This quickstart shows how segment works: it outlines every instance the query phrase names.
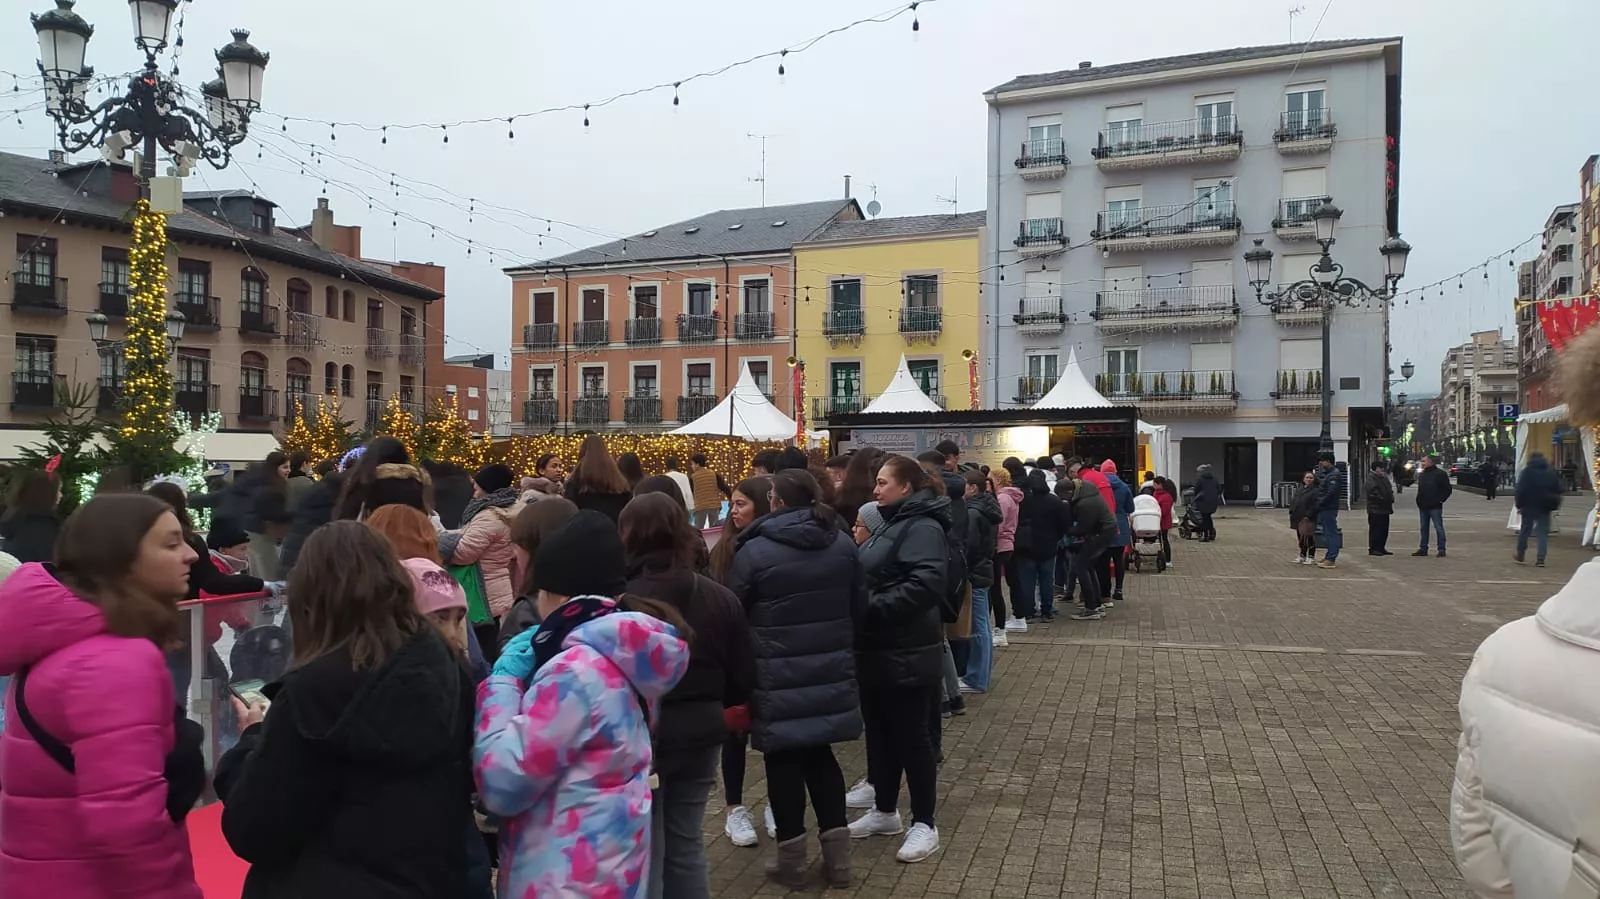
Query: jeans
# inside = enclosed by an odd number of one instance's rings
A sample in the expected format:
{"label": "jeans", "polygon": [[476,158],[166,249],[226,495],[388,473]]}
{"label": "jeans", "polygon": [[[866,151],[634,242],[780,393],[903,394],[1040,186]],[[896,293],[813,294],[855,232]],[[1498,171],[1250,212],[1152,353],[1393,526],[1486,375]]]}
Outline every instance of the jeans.
{"label": "jeans", "polygon": [[730,808],[744,805],[742,794],[746,770],[746,748],[748,744],[748,733],[729,733],[723,745],[721,755],[721,765],[724,784],[726,805]]}
{"label": "jeans", "polygon": [[692,520],[693,526],[702,530],[713,526],[718,523],[720,509],[711,509],[705,510],[695,509],[692,514]]}
{"label": "jeans", "polygon": [[1325,561],[1330,562],[1336,561],[1342,547],[1342,536],[1338,523],[1338,512],[1335,508],[1330,510],[1322,510],[1317,513],[1317,521],[1323,533],[1325,548]]}
{"label": "jeans", "polygon": [[1013,599],[1014,615],[1020,618],[1030,617],[1039,612],[1054,612],[1053,582],[1055,559],[1053,554],[1040,559],[1024,555],[1016,557],[1021,591]]}
{"label": "jeans", "polygon": [[1390,515],[1368,512],[1369,534],[1369,552],[1386,552],[1386,545],[1389,533]]}
{"label": "jeans", "polygon": [[970,658],[964,680],[969,687],[984,692],[989,691],[993,651],[988,599],[990,588],[974,587],[972,591],[972,625],[974,637],[969,641],[971,645]]}
{"label": "jeans", "polygon": [[951,642],[947,639],[943,645],[942,687],[944,700],[955,700],[959,695],[959,676],[951,646]]}
{"label": "jeans", "polygon": [[1085,610],[1093,612],[1101,607],[1103,596],[1100,587],[1098,571],[1102,568],[1101,547],[1094,544],[1082,544],[1069,548],[1071,563],[1069,569],[1077,584],[1082,589]]}
{"label": "jeans", "polygon": [[877,811],[896,812],[903,773],[910,796],[913,822],[933,826],[937,795],[937,767],[929,726],[927,709],[933,705],[938,685],[930,684],[916,687],[862,686],[860,697],[867,741],[868,779],[875,788]]}
{"label": "jeans", "polygon": [[1172,562],[1172,554],[1170,538],[1170,527],[1162,530],[1160,535],[1162,552],[1165,561],[1169,566]]}
{"label": "jeans", "polygon": [[1110,596],[1122,593],[1127,561],[1126,546],[1113,546],[1106,549],[1101,556],[1096,568],[1101,597]]}
{"label": "jeans", "polygon": [[1427,509],[1419,509],[1421,543],[1418,548],[1425,553],[1428,547],[1429,527],[1431,523],[1437,536],[1437,550],[1442,553],[1446,551],[1446,534],[1442,514],[1442,507]]}
{"label": "jeans", "polygon": [[1542,563],[1546,557],[1551,518],[1551,512],[1522,512],[1517,540],[1516,559],[1521,560],[1525,555],[1531,530],[1536,534],[1536,560]]}
{"label": "jeans", "polygon": [[[697,757],[685,762],[685,772],[673,778],[662,778],[660,788],[654,791],[651,816],[651,858],[648,881],[649,899],[709,899],[709,874],[701,826],[710,792],[715,783],[720,748],[714,748],[693,751]],[[842,806],[843,783],[840,775],[840,793]],[[803,816],[803,797],[799,814]]]}

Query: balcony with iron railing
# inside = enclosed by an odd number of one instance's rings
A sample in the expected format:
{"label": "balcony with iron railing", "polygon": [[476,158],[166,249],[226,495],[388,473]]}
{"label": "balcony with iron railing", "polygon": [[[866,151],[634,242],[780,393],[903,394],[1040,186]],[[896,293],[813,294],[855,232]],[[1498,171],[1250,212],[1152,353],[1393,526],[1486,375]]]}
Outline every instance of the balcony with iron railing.
{"label": "balcony with iron railing", "polygon": [[1272,392],[1273,404],[1280,410],[1305,412],[1320,409],[1323,396],[1323,381],[1321,369],[1297,369],[1279,370],[1277,374],[1278,388]]}
{"label": "balcony with iron railing", "polygon": [[241,423],[269,423],[279,418],[279,393],[276,388],[268,386],[260,386],[242,385],[239,389],[239,419]]}
{"label": "balcony with iron railing", "polygon": [[11,410],[16,411],[48,412],[60,408],[60,396],[65,384],[65,375],[58,374],[51,369],[23,367],[13,370]]}
{"label": "balcony with iron railing", "polygon": [[365,426],[367,430],[374,430],[381,426],[386,409],[386,400],[375,398],[369,396],[365,401]]}
{"label": "balcony with iron railing", "polygon": [[283,421],[291,427],[298,417],[305,416],[308,425],[314,423],[319,409],[318,396],[307,391],[291,391],[285,394],[285,404],[283,412]]}
{"label": "balcony with iron railing", "polygon": [[774,313],[767,311],[738,313],[735,318],[735,335],[738,340],[772,340],[775,336],[775,320]]}
{"label": "balcony with iron railing", "polygon": [[1021,333],[1030,334],[1058,333],[1064,330],[1067,316],[1064,310],[1064,300],[1060,295],[1025,297],[1018,301],[1019,312],[1013,316],[1013,321]]}
{"label": "balcony with iron railing", "polygon": [[528,324],[523,326],[522,342],[525,350],[553,349],[559,345],[559,326],[553,322]]}
{"label": "balcony with iron railing", "polygon": [[375,361],[387,360],[395,354],[394,335],[385,329],[376,327],[367,327],[366,332],[366,340],[365,355],[367,359]]}
{"label": "balcony with iron railing", "polygon": [[241,309],[239,331],[242,335],[260,337],[269,339],[277,337],[279,333],[279,309],[275,306],[261,306],[243,305]]}
{"label": "balcony with iron railing", "polygon": [[835,345],[844,342],[858,342],[865,334],[865,313],[859,306],[845,306],[826,309],[823,314],[823,335]]}
{"label": "balcony with iron railing", "polygon": [[577,321],[572,324],[572,343],[577,347],[594,347],[603,346],[609,343],[609,322],[605,319]]}
{"label": "balcony with iron railing", "polygon": [[399,405],[403,411],[419,419],[424,413],[423,403],[419,400],[415,399],[409,388],[404,388],[400,395]]}
{"label": "balcony with iron railing", "polygon": [[1281,112],[1279,127],[1274,132],[1273,138],[1279,152],[1289,155],[1321,152],[1331,148],[1337,132],[1327,108]]}
{"label": "balcony with iron railing", "polygon": [[870,403],[872,398],[863,394],[846,394],[848,395],[812,396],[812,417],[816,420],[826,420],[833,416],[859,413]]}
{"label": "balcony with iron railing", "polygon": [[217,385],[202,382],[178,380],[174,385],[174,407],[187,414],[192,423],[197,423],[213,412],[221,413],[220,390]]}
{"label": "balcony with iron railing", "polygon": [[559,402],[554,395],[547,393],[536,393],[523,402],[523,424],[530,429],[546,429],[554,427],[559,422]]}
{"label": "balcony with iron railing", "polygon": [[685,423],[692,422],[713,410],[718,402],[718,396],[707,394],[690,394],[677,397],[677,421]]}
{"label": "balcony with iron railing", "polygon": [[1023,376],[1018,378],[1017,385],[1017,392],[1013,400],[1018,404],[1031,405],[1037,402],[1055,386],[1060,376],[1052,374],[1047,376]]}
{"label": "balcony with iron railing", "polygon": [[97,311],[107,316],[114,317],[126,317],[128,309],[129,288],[127,282],[102,282],[99,286],[99,299]]}
{"label": "balcony with iron railing", "polygon": [[720,317],[716,314],[686,314],[677,315],[676,321],[678,340],[682,343],[705,343],[715,341],[720,334],[721,324]]}
{"label": "balcony with iron railing", "polygon": [[624,398],[624,422],[629,425],[659,425],[662,421],[662,402],[658,393],[635,393]]}
{"label": "balcony with iron railing", "polygon": [[11,279],[13,284],[12,299],[13,311],[49,315],[64,315],[68,310],[68,282],[66,278],[52,276],[23,270],[12,272]]}
{"label": "balcony with iron railing", "polygon": [[611,419],[609,394],[605,392],[586,392],[573,401],[573,420],[576,425],[590,427],[607,425]]}
{"label": "balcony with iron railing", "polygon": [[1243,139],[1237,118],[1231,114],[1161,123],[1142,123],[1110,127],[1099,132],[1096,147],[1091,151],[1099,168],[1106,171],[1134,169],[1199,161],[1213,162],[1237,159],[1242,151]]}
{"label": "balcony with iron railing", "polygon": [[1068,242],[1062,218],[1057,217],[1023,219],[1019,224],[1019,233],[1013,242],[1022,257],[1028,257],[1044,255],[1057,252],[1063,249]]}
{"label": "balcony with iron railing", "polygon": [[1272,302],[1270,307],[1275,320],[1282,325],[1303,327],[1320,325],[1323,313],[1323,306],[1317,289],[1308,285],[1302,285],[1291,294],[1289,290],[1290,284],[1279,284],[1276,291],[1278,298]]}
{"label": "balcony with iron railing", "polygon": [[117,414],[120,410],[120,405],[125,387],[122,377],[102,375],[97,379],[96,404],[96,412],[106,416]]}
{"label": "balcony with iron railing", "polygon": [[1044,180],[1058,178],[1064,174],[1070,162],[1065,152],[1064,141],[1059,138],[1029,140],[1022,142],[1020,153],[1014,164],[1024,180]]}
{"label": "balcony with iron railing", "polygon": [[399,361],[402,366],[413,367],[421,367],[426,363],[424,338],[419,334],[401,334],[400,343]]}
{"label": "balcony with iron railing", "polygon": [[1237,323],[1240,313],[1234,287],[1226,285],[1210,286],[1178,286],[1097,292],[1095,309],[1091,314],[1104,333],[1158,326],[1189,328],[1231,327]]}
{"label": "balcony with iron railing", "polygon": [[662,320],[658,317],[645,317],[625,320],[625,342],[629,345],[644,345],[659,344],[662,340]]}
{"label": "balcony with iron railing", "polygon": [[1297,198],[1283,198],[1278,201],[1277,212],[1272,224],[1275,233],[1279,238],[1287,241],[1306,240],[1314,240],[1316,236],[1312,214],[1325,204],[1333,202],[1330,196]]}
{"label": "balcony with iron railing", "polygon": [[1237,241],[1242,233],[1242,224],[1232,199],[1201,199],[1191,203],[1140,207],[1136,209],[1097,213],[1097,227],[1091,235],[1097,247],[1110,252],[1137,251],[1166,248],[1181,248],[1228,245]]}
{"label": "balcony with iron railing", "polygon": [[185,317],[185,330],[217,331],[221,326],[220,298],[197,293],[179,292],[174,294],[175,309]]}
{"label": "balcony with iron railing", "polygon": [[942,309],[937,306],[913,306],[900,308],[898,319],[898,330],[903,335],[910,336],[917,335],[921,336],[938,335],[943,329]]}
{"label": "balcony with iron railing", "polygon": [[292,311],[288,312],[288,326],[286,334],[286,344],[293,349],[311,350],[320,345],[320,317],[307,312]]}
{"label": "balcony with iron railing", "polygon": [[1234,372],[1230,370],[1177,370],[1169,371],[1096,374],[1095,386],[1103,395],[1114,402],[1125,402],[1138,405],[1141,410],[1162,411],[1171,414],[1214,414],[1232,411],[1238,406],[1239,395],[1236,389]]}

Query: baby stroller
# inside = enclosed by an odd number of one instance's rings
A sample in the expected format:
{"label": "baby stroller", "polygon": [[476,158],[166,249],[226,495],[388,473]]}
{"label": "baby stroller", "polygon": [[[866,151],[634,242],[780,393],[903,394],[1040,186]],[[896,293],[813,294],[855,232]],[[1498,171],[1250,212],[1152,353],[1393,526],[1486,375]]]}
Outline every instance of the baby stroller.
{"label": "baby stroller", "polygon": [[1165,570],[1166,564],[1161,541],[1161,510],[1156,498],[1147,494],[1141,494],[1133,499],[1134,511],[1128,516],[1132,538],[1128,550],[1134,571],[1142,571],[1143,558],[1153,558],[1157,573]]}
{"label": "baby stroller", "polygon": [[1194,505],[1194,493],[1193,488],[1187,488],[1182,491],[1185,508],[1185,512],[1178,524],[1178,528],[1181,538],[1185,540],[1197,539],[1204,536],[1206,532],[1203,520]]}

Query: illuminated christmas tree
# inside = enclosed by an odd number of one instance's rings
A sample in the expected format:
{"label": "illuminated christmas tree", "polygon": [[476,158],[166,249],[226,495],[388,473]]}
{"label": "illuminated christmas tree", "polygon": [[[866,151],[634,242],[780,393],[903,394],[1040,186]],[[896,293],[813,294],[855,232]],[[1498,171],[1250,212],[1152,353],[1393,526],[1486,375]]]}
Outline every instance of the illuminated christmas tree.
{"label": "illuminated christmas tree", "polygon": [[107,453],[107,465],[125,465],[138,482],[182,467],[186,458],[173,446],[181,434],[173,416],[173,379],[168,367],[169,348],[167,330],[168,246],[164,214],[152,210],[147,200],[140,200],[136,206],[129,256],[129,289],[125,339],[121,347],[126,361],[126,378],[121,402],[123,419]]}
{"label": "illuminated christmas tree", "polygon": [[282,442],[285,452],[305,452],[313,461],[340,457],[352,444],[352,422],[344,421],[340,418],[341,406],[336,398],[319,396],[314,408],[308,409],[298,402],[292,426]]}
{"label": "illuminated christmas tree", "polygon": [[477,439],[471,425],[461,413],[455,395],[450,395],[447,399],[439,398],[425,417],[416,440],[415,457],[458,465],[470,472],[474,472],[484,464],[486,443]]}
{"label": "illuminated christmas tree", "polygon": [[416,458],[420,428],[415,416],[401,402],[398,395],[391,394],[387,402],[384,414],[375,432],[375,436],[384,435],[391,436],[399,440],[404,446],[408,454]]}

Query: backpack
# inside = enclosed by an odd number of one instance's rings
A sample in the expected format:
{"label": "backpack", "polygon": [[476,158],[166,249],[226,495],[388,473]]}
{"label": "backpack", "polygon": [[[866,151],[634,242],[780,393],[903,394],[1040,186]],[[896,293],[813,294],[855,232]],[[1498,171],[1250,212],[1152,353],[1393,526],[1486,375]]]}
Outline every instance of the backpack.
{"label": "backpack", "polygon": [[[951,529],[944,529],[945,540],[947,583],[945,595],[940,598],[941,621],[950,624],[959,621],[969,575],[968,566],[964,548]],[[898,558],[904,541],[910,531],[909,525],[901,531],[890,545],[890,558]]]}

